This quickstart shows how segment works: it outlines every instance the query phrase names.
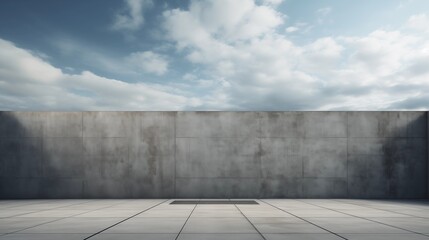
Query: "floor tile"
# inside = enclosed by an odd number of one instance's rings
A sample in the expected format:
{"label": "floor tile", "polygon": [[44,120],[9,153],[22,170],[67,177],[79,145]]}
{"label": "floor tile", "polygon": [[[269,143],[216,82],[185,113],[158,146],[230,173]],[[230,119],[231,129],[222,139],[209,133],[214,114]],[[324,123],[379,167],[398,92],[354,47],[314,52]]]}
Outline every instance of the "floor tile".
{"label": "floor tile", "polygon": [[293,217],[293,216],[287,213],[280,210],[242,210],[242,213],[247,217]]}
{"label": "floor tile", "polygon": [[63,218],[77,215],[82,214],[88,212],[88,210],[73,210],[66,209],[62,210],[47,210],[34,212],[18,216],[21,217],[54,217]]}
{"label": "floor tile", "polygon": [[34,227],[28,229],[23,231],[22,233],[95,233],[104,229],[122,220],[122,218],[67,218],[64,219]]}
{"label": "floor tile", "polygon": [[262,239],[258,231],[263,233],[266,239],[301,239],[334,240],[339,238],[333,232],[343,235],[347,238],[361,240],[408,239],[412,240],[429,239],[429,230],[429,201],[389,200],[327,199],[274,199],[258,200],[259,205],[169,205],[172,200],[156,199],[134,199],[126,200],[106,199],[98,200],[72,199],[70,200],[0,200],[0,239],[47,239],[63,239],[67,240],[82,239],[94,233],[105,230],[90,239],[154,239],[175,239],[180,232],[179,239],[251,239]]}
{"label": "floor tile", "polygon": [[217,209],[213,210],[196,210],[192,213],[192,217],[203,217],[201,218],[210,217],[215,217],[232,218],[236,217],[241,218],[243,217],[243,215],[240,211],[236,210],[230,210]]}
{"label": "floor tile", "polygon": [[305,219],[317,225],[336,233],[407,233],[407,231],[377,223],[368,220],[357,218],[353,218],[307,218]]}
{"label": "floor tile", "polygon": [[290,209],[286,211],[293,215],[300,217],[349,217],[346,214],[331,210],[327,209]]}
{"label": "floor tile", "polygon": [[138,218],[156,218],[160,217],[161,218],[187,218],[191,214],[192,210],[184,209],[177,210],[171,209],[151,209],[151,210],[144,212],[136,216]]}
{"label": "floor tile", "polygon": [[8,235],[0,236],[0,240],[81,240],[89,236],[89,234],[10,234]]}
{"label": "floor tile", "polygon": [[130,217],[142,211],[140,210],[119,210],[115,209],[115,210],[110,209],[108,210],[97,210],[84,213],[77,216],[78,217],[82,218],[83,217],[92,217],[90,218],[97,217],[116,218],[125,218]]}
{"label": "floor tile", "polygon": [[308,223],[255,223],[254,226],[262,233],[327,233],[327,231]]}
{"label": "floor tile", "polygon": [[264,234],[264,237],[268,240],[342,240],[343,238],[337,236],[332,234],[322,234],[318,233],[316,234]]}
{"label": "floor tile", "polygon": [[99,234],[91,238],[91,240],[175,240],[177,234],[128,234],[124,233],[126,234]]}
{"label": "floor tile", "polygon": [[8,218],[0,219],[0,233],[9,233],[26,229],[34,226],[53,221],[57,220],[57,218],[21,218],[17,217],[15,218]]}
{"label": "floor tile", "polygon": [[257,224],[272,223],[284,223],[288,224],[301,223],[308,223],[303,220],[298,218],[289,218],[291,217],[285,218],[274,218],[276,217],[270,218],[264,217],[262,218],[248,218],[253,224]]}
{"label": "floor tile", "polygon": [[361,210],[352,209],[349,209],[345,210],[339,210],[340,212],[354,216],[359,217],[365,217],[363,218],[370,217],[410,217],[403,214],[387,211],[383,210],[371,209],[363,211]]}
{"label": "floor tile", "polygon": [[180,234],[178,240],[263,240],[263,239],[260,234]]}
{"label": "floor tile", "polygon": [[343,236],[350,240],[428,240],[429,238],[429,237],[421,235],[415,234],[345,234],[341,235]]}
{"label": "floor tile", "polygon": [[253,226],[244,218],[204,218],[203,220],[200,218],[190,218],[183,229],[183,233],[257,233]]}
{"label": "floor tile", "polygon": [[104,233],[169,233],[173,234],[175,233],[179,233],[185,222],[187,218],[132,218],[109,229]]}
{"label": "floor tile", "polygon": [[23,216],[23,215],[35,212],[37,212],[38,211],[30,210],[24,210],[14,209],[16,210],[10,209],[0,209],[0,218],[4,218],[18,216]]}
{"label": "floor tile", "polygon": [[429,210],[415,209],[395,209],[391,211],[393,211],[397,213],[405,214],[405,215],[417,217],[429,218]]}
{"label": "floor tile", "polygon": [[386,224],[400,228],[419,233],[429,234],[429,219],[423,218],[414,218],[411,217],[407,218],[371,218],[372,220]]}

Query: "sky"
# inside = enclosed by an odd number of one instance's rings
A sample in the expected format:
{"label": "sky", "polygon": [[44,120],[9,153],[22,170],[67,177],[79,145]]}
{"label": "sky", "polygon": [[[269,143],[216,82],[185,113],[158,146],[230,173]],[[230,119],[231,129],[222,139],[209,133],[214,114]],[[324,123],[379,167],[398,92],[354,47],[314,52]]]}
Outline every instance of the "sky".
{"label": "sky", "polygon": [[201,111],[254,111],[344,110],[429,110],[429,1],[423,0],[187,0],[1,0],[0,5],[0,110],[43,111],[87,111],[95,110],[118,111],[174,111],[178,110]]}

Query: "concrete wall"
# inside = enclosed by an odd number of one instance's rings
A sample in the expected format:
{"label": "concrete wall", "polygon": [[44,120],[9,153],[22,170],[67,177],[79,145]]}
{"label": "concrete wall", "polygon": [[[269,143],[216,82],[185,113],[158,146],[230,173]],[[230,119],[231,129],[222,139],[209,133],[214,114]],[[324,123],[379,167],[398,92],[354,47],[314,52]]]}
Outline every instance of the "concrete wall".
{"label": "concrete wall", "polygon": [[7,198],[426,198],[428,193],[427,134],[428,119],[426,112],[0,112],[0,198]]}

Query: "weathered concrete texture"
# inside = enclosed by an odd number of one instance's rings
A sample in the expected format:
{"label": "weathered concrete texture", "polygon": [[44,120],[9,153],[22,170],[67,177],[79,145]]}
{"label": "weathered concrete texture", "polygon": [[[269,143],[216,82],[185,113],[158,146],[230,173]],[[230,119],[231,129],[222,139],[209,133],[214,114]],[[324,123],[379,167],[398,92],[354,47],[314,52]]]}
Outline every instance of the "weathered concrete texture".
{"label": "weathered concrete texture", "polygon": [[427,132],[426,125],[426,114],[422,112],[353,112],[349,114],[349,122],[348,127],[349,131],[348,148],[349,197],[356,197],[383,198],[424,198],[427,192],[425,180],[427,177],[427,147],[425,147],[427,140],[425,136]]}
{"label": "weathered concrete texture", "polygon": [[142,112],[140,113],[134,113],[129,134],[129,162],[131,171],[130,178],[130,191],[132,197],[141,197],[162,198],[174,196],[175,182],[175,112]]}
{"label": "weathered concrete texture", "polygon": [[175,158],[175,112],[35,112],[0,112],[0,198],[97,198],[170,197],[174,195]]}
{"label": "weathered concrete texture", "polygon": [[182,178],[190,177],[203,178],[258,178],[260,173],[260,160],[258,152],[259,142],[258,138],[199,138],[177,138],[176,160],[176,171],[177,177]]}
{"label": "weathered concrete texture", "polygon": [[[233,197],[250,196],[259,194],[259,197],[313,197],[320,198],[329,197],[378,198],[424,198],[427,190],[427,176],[426,117],[426,112],[240,112],[215,113],[211,112],[181,112],[177,114],[176,159],[176,197],[231,197],[229,188],[236,188]],[[238,181],[253,187],[252,194],[236,182]]]}
{"label": "weathered concrete texture", "polygon": [[0,112],[0,198],[266,198],[426,198],[428,191],[427,127],[429,123],[426,112]]}

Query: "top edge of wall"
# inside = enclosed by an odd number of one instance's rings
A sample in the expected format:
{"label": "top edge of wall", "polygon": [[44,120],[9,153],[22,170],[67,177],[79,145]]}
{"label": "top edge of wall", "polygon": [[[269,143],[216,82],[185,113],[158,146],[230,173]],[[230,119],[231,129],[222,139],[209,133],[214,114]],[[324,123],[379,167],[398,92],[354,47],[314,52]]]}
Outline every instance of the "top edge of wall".
{"label": "top edge of wall", "polygon": [[69,110],[71,111],[63,110],[58,111],[30,110],[15,110],[17,111],[11,110],[0,110],[0,112],[38,112],[42,113],[59,112],[57,113],[63,112],[67,113],[68,112],[72,113],[73,112],[91,113],[92,112],[423,112],[429,112],[429,110],[337,110],[325,110],[327,111],[321,110],[283,110],[252,110],[254,111],[246,110],[242,110],[244,111],[238,110],[234,111],[224,110],[204,110],[200,111],[196,110],[197,111],[187,110],[179,110],[175,111],[171,110],[155,110],[157,111],[152,110],[130,111],[103,110],[101,111],[93,110],[95,111],[85,110],[81,111],[77,111]]}

